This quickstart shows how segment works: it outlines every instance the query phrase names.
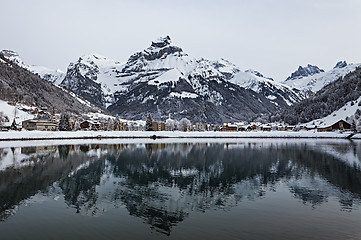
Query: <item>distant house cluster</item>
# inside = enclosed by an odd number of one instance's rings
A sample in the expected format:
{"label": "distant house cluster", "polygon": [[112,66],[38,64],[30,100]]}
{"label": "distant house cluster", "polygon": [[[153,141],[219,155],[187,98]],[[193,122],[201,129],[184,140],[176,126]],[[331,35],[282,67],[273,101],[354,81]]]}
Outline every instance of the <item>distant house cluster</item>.
{"label": "distant house cluster", "polygon": [[[351,130],[351,124],[343,120],[340,120],[330,125],[324,126],[298,126],[292,125],[272,124],[250,123],[247,124],[243,123],[225,123],[221,125],[198,123],[188,126],[183,130],[178,128],[170,129],[170,126],[163,122],[159,121],[152,121],[152,131],[169,131],[173,130],[192,131],[235,131],[288,131],[311,130],[316,130],[319,132],[330,132],[340,130]],[[110,119],[106,120],[91,120],[69,119],[69,127],[68,131],[82,130],[83,131],[140,131],[144,130],[144,126],[139,124],[122,121],[117,122]],[[22,128],[28,130],[53,131],[59,131],[59,120],[30,119],[22,122]]]}
{"label": "distant house cluster", "polygon": [[305,124],[296,126],[297,125],[290,125],[277,123],[273,123],[263,124],[258,122],[250,123],[224,123],[222,127],[221,126],[221,131],[290,131],[311,130],[315,130],[319,132],[345,131],[352,129],[351,123],[344,120],[339,120],[328,124],[316,125]]}
{"label": "distant house cluster", "polygon": [[23,121],[22,122],[16,121],[16,116],[13,121],[4,115],[0,115],[0,130],[10,130],[8,129],[19,130],[24,129],[28,130],[51,131],[138,131],[173,131],[177,130],[182,131],[221,131],[225,132],[250,131],[290,131],[311,130],[321,132],[344,131],[354,129],[351,123],[342,119],[331,122],[324,122],[316,121],[312,123],[296,125],[290,125],[278,123],[240,122],[217,124],[210,124],[199,122],[193,124],[188,119],[184,118],[179,121],[170,119],[170,118],[165,121],[154,121],[149,115],[146,121],[133,121],[125,120],[101,114],[91,114],[80,116],[71,116],[64,114],[51,114],[44,108],[21,108],[22,111],[34,114],[36,114],[36,118]]}
{"label": "distant house cluster", "polygon": [[224,123],[222,127],[221,126],[221,131],[290,131],[295,129],[295,125],[274,124],[276,123],[265,124],[257,122],[245,123],[247,122],[240,122],[238,123],[232,123],[234,124],[228,123]]}
{"label": "distant house cluster", "polygon": [[[93,120],[95,119],[89,120],[77,119],[69,118],[69,124],[67,128],[63,130],[68,131],[74,131],[78,130],[87,131],[121,131],[138,130],[142,130],[145,128],[136,124],[137,123],[119,121],[115,121],[112,119],[101,119]],[[60,126],[60,122],[57,118],[56,120],[51,119],[33,119],[29,120],[22,121],[22,128],[28,130],[53,131],[57,131],[61,130],[59,126]]]}
{"label": "distant house cluster", "polygon": [[340,130],[346,130],[344,131],[351,130],[352,128],[352,124],[344,120],[337,120],[339,121],[317,125],[312,125],[314,124],[307,125],[303,125],[302,128],[308,130],[317,129],[318,132],[328,132]]}

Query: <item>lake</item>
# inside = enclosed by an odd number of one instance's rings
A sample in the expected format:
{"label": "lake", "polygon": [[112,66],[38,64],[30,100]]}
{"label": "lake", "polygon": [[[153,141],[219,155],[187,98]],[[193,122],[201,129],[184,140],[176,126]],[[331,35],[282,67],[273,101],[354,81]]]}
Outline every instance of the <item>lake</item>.
{"label": "lake", "polygon": [[191,239],[361,239],[361,141],[300,139],[203,139],[198,141],[194,139],[87,140],[8,142],[0,142],[0,239]]}

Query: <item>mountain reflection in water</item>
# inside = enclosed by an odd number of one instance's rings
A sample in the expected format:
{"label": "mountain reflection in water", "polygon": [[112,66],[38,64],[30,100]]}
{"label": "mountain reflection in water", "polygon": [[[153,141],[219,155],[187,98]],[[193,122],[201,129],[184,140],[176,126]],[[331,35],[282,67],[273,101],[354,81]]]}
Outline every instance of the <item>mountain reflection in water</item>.
{"label": "mountain reflection in water", "polygon": [[48,196],[62,195],[67,205],[81,215],[98,216],[114,208],[125,207],[129,214],[143,219],[148,224],[157,231],[169,235],[173,226],[187,218],[192,211],[204,212],[210,209],[229,211],[243,201],[255,201],[276,190],[276,186],[281,182],[286,184],[290,193],[301,202],[315,209],[331,198],[336,198],[342,211],[351,211],[360,204],[361,188],[361,174],[360,170],[361,144],[347,141],[321,142],[302,143],[269,141],[252,141],[229,143],[173,143],[66,145],[26,147],[0,148],[0,220],[7,221],[9,216],[16,214],[16,209],[33,196],[39,193]]}

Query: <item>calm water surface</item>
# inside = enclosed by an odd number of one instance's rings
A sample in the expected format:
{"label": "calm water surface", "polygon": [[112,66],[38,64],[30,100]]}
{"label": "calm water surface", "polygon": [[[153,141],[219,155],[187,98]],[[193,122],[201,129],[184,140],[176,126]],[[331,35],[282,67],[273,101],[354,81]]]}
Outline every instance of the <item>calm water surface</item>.
{"label": "calm water surface", "polygon": [[104,141],[83,142],[79,141],[72,144],[68,142],[0,142],[0,239],[200,239],[361,239],[361,142],[341,140],[248,140],[244,139],[219,142],[208,140],[201,142],[171,142],[160,140],[150,142]]}

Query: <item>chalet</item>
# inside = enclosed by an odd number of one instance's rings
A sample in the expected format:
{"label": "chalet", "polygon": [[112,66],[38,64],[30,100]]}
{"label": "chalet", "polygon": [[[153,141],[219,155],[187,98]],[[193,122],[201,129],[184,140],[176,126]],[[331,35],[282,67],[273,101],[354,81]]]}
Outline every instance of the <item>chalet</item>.
{"label": "chalet", "polygon": [[253,123],[253,124],[248,125],[247,127],[247,131],[260,130],[258,125]]}
{"label": "chalet", "polygon": [[238,129],[240,131],[247,131],[247,126],[239,126]]}
{"label": "chalet", "polygon": [[31,120],[26,120],[22,122],[22,127],[27,130],[32,130],[49,131],[53,131],[57,130],[57,124],[51,121],[47,120],[37,120],[33,119]]}
{"label": "chalet", "polygon": [[315,125],[302,125],[301,128],[303,130],[308,130],[306,131],[314,130],[318,127]]}
{"label": "chalet", "polygon": [[166,127],[167,128],[164,122],[159,122],[158,125],[158,131],[166,131]]}
{"label": "chalet", "polygon": [[168,130],[165,124],[166,123],[154,121],[152,123],[152,127],[153,131],[164,131]]}
{"label": "chalet", "polygon": [[290,131],[294,130],[296,126],[294,125],[288,125],[287,127],[286,125],[286,130],[289,131]]}
{"label": "chalet", "polygon": [[91,122],[86,120],[80,123],[80,128],[84,130],[89,129],[90,129],[91,125]]}
{"label": "chalet", "polygon": [[335,123],[318,127],[317,130],[319,132],[325,132],[339,130],[350,130],[351,128],[351,124],[343,120],[340,120],[336,122]]}
{"label": "chalet", "polygon": [[95,122],[86,120],[80,123],[80,128],[83,130],[100,130],[101,128],[101,124],[99,122]]}
{"label": "chalet", "polygon": [[194,130],[199,131],[204,131],[208,129],[208,128],[207,124],[198,122],[199,123],[196,123],[193,127]]}
{"label": "chalet", "polygon": [[221,131],[238,131],[238,126],[233,124],[224,124],[221,129]]}
{"label": "chalet", "polygon": [[271,131],[272,129],[272,127],[268,125],[261,125],[260,127],[262,131]]}
{"label": "chalet", "polygon": [[112,130],[117,131],[122,131],[126,130],[128,126],[126,122],[118,122],[114,124],[113,125]]}

